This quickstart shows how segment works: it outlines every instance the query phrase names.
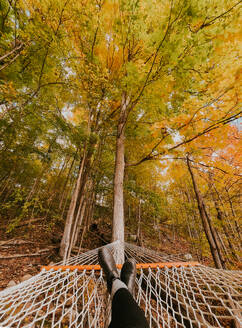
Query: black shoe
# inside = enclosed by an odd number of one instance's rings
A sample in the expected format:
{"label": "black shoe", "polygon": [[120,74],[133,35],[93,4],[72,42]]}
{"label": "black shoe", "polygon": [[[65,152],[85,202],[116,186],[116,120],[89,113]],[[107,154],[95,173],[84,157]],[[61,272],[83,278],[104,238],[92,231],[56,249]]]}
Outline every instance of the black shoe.
{"label": "black shoe", "polygon": [[133,295],[134,295],[134,291],[136,274],[136,263],[134,259],[132,258],[131,258],[126,261],[125,262],[122,268],[121,273],[121,281],[122,281],[127,285],[129,292]]}
{"label": "black shoe", "polygon": [[115,262],[111,252],[110,252],[108,248],[100,248],[98,252],[98,257],[100,265],[103,270],[107,280],[107,288],[109,293],[111,293],[112,285],[113,280],[118,279],[120,279],[119,274],[117,270]]}

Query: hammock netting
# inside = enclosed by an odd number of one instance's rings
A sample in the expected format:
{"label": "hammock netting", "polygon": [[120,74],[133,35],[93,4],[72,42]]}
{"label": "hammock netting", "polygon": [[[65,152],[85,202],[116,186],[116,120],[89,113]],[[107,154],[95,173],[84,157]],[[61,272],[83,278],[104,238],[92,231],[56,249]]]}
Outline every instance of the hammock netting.
{"label": "hammock netting", "polygon": [[[120,247],[124,248],[126,258],[133,257],[137,263],[163,263],[163,265],[154,265],[148,268],[143,268],[139,265],[137,271],[135,299],[144,311],[151,327],[171,328],[176,327],[233,327],[237,328],[242,326],[241,307],[241,272],[235,271],[220,270],[193,263],[185,263],[183,255],[176,256],[159,253],[126,243],[115,242],[107,245],[114,254]],[[41,270],[39,274],[26,281],[13,287],[8,288],[0,293],[0,327],[86,327],[107,327],[110,319],[110,306],[111,302],[106,290],[106,284],[101,270],[96,270],[94,266],[88,268],[87,265],[98,265],[97,252],[98,248],[71,258],[65,262],[57,263],[53,268],[47,267]],[[76,265],[85,267],[80,270]]]}

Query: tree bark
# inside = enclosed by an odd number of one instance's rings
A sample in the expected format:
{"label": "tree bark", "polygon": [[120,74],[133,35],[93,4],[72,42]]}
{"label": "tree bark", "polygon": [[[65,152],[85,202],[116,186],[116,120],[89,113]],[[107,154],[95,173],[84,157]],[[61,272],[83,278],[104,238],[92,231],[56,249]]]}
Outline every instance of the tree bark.
{"label": "tree bark", "polygon": [[216,268],[222,269],[223,267],[218,252],[217,247],[212,234],[209,223],[207,219],[206,213],[205,213],[203,200],[196,183],[195,177],[191,168],[190,161],[188,157],[187,158],[187,164],[189,172],[191,176],[195,194],[199,211],[201,220],[204,228],[204,231],[206,235],[214,261]]}
{"label": "tree bark", "polygon": [[203,201],[203,205],[205,216],[206,214],[207,221],[209,225],[212,236],[215,243],[217,252],[219,256],[222,266],[223,269],[226,269],[226,262],[223,256],[222,251],[222,246],[219,240],[217,232],[212,223],[209,215],[206,209],[204,202]]}
{"label": "tree bark", "polygon": [[77,241],[80,231],[83,219],[86,206],[86,201],[85,199],[81,201],[79,206],[78,211],[76,223],[76,227],[73,230],[73,234],[72,236],[73,240],[72,244],[70,248],[76,246]]}
{"label": "tree bark", "polygon": [[75,189],[73,193],[67,216],[65,227],[61,242],[60,249],[60,256],[64,257],[64,259],[65,259],[68,253],[68,251],[70,243],[72,226],[73,224],[75,211],[81,185],[81,181],[86,155],[86,149],[84,149],[84,152],[79,171],[78,178],[76,184]]}
{"label": "tree bark", "polygon": [[220,208],[216,199],[214,199],[214,202],[217,213],[217,217],[220,222],[227,240],[229,247],[231,251],[231,253],[233,257],[236,261],[239,261],[239,259],[237,255],[231,240],[230,239],[229,232],[226,225],[224,224],[223,215],[223,214]]}
{"label": "tree bark", "polygon": [[[124,152],[125,129],[126,121],[128,113],[127,109],[129,102],[129,98],[126,98],[126,94],[123,92],[120,116],[117,129],[116,152],[114,178],[113,218],[112,237],[112,241],[117,241],[124,242],[124,216],[123,193],[124,169],[125,169]],[[115,255],[117,263],[124,263],[124,252],[122,247],[118,247]]]}
{"label": "tree bark", "polygon": [[231,212],[233,216],[235,219],[235,226],[239,241],[241,248],[242,246],[242,241],[240,232],[240,228],[237,221],[236,220],[236,216],[233,206],[233,204],[230,197],[229,192],[225,186],[225,189],[228,197],[228,199],[230,206]]}
{"label": "tree bark", "polygon": [[77,213],[75,217],[74,223],[72,227],[71,234],[70,243],[67,256],[69,258],[71,251],[72,247],[75,246],[76,240],[77,239],[81,224],[82,224],[83,217],[86,205],[86,200],[85,202],[84,194],[82,194],[80,199]]}
{"label": "tree bark", "polygon": [[62,207],[63,202],[66,189],[67,185],[68,182],[71,174],[71,170],[72,171],[75,160],[76,160],[77,150],[76,151],[76,152],[74,156],[68,171],[68,173],[63,186],[62,188],[62,192],[60,194],[61,196],[59,205],[59,209],[63,208]]}
{"label": "tree bark", "polygon": [[141,199],[139,200],[138,209],[138,216],[137,220],[138,218],[137,233],[137,241],[139,246],[143,247],[142,233],[141,230]]}

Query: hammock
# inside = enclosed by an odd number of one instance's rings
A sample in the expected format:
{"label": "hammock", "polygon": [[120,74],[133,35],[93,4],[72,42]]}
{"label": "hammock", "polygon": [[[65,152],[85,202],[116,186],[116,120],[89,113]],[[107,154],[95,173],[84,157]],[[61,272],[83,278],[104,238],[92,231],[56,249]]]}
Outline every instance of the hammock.
{"label": "hammock", "polygon": [[[212,327],[234,327],[238,328],[242,326],[241,307],[241,272],[220,270],[207,267],[195,262],[184,262],[184,256],[167,255],[132,245],[127,243],[122,244],[118,241],[107,245],[114,255],[121,246],[125,249],[125,257],[134,257],[137,263],[136,291],[135,296],[138,303],[143,309],[151,327],[160,327],[164,328],[183,327],[207,328]],[[97,248],[71,258],[64,263],[60,262],[52,266],[43,267],[39,274],[24,282],[0,292],[0,327],[82,327],[86,328],[93,327],[107,328],[110,318],[110,299],[107,293],[102,271],[98,265]]]}

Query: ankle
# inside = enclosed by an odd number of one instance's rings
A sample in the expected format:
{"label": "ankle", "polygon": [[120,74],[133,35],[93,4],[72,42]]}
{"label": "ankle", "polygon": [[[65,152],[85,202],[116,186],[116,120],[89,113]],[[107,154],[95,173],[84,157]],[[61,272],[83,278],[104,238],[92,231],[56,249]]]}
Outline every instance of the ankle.
{"label": "ankle", "polygon": [[112,284],[111,295],[111,299],[112,299],[117,291],[122,288],[128,289],[128,288],[125,283],[120,280],[121,279],[116,278],[114,280],[113,278]]}

